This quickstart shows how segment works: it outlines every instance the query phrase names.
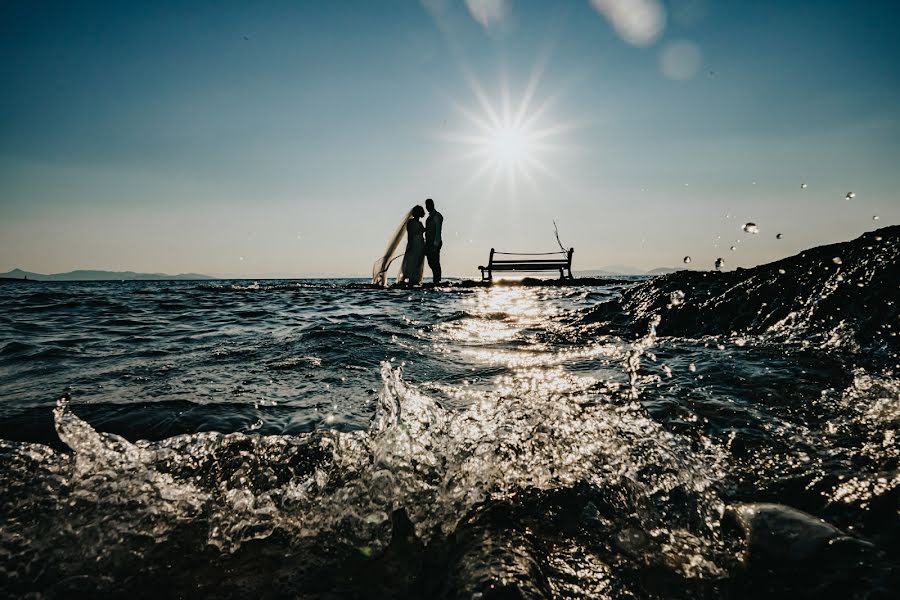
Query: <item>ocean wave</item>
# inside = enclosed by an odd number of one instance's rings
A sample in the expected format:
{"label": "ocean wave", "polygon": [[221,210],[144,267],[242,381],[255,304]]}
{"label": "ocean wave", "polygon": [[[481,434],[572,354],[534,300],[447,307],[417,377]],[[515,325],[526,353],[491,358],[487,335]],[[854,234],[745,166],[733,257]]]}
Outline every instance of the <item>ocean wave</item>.
{"label": "ocean wave", "polygon": [[298,436],[203,433],[177,436],[157,442],[130,442],[117,435],[100,433],[72,413],[69,401],[61,401],[54,415],[56,431],[70,452],[56,452],[40,445],[2,442],[3,512],[13,520],[0,536],[4,547],[17,543],[16,561],[4,567],[16,586],[28,586],[29,557],[42,556],[44,572],[59,580],[85,572],[98,574],[90,585],[114,585],[100,576],[136,565],[161,552],[159,547],[202,554],[208,545],[229,556],[248,543],[272,537],[284,540],[331,539],[349,547],[383,554],[393,541],[396,521],[407,519],[419,544],[445,544],[458,528],[478,520],[475,508],[520,502],[542,502],[563,490],[586,486],[584,494],[620,519],[632,523],[628,542],[637,556],[688,578],[719,575],[717,523],[724,509],[714,490],[721,473],[722,452],[705,440],[686,442],[660,428],[638,405],[605,404],[590,397],[562,403],[544,388],[513,401],[484,397],[461,413],[450,412],[401,380],[400,371],[385,365],[377,416],[368,432],[320,431]]}
{"label": "ocean wave", "polygon": [[621,300],[604,303],[580,314],[574,323],[588,328],[599,325],[619,331],[645,327],[647,322],[656,316],[664,317],[658,329],[660,335],[696,338],[704,336],[761,335],[770,339],[851,349],[861,346],[870,349],[882,347],[896,351],[900,346],[896,331],[900,325],[900,304],[897,283],[900,279],[900,225],[868,233],[853,241],[810,249],[792,257],[750,269],[740,269],[730,272],[704,272],[682,271],[662,276],[623,290]]}

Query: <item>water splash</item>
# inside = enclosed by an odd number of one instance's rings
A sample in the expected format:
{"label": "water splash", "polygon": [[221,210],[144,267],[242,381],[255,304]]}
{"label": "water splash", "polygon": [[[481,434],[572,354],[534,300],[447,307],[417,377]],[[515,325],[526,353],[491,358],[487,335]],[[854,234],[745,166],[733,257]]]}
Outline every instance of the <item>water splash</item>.
{"label": "water splash", "polygon": [[[24,539],[20,555],[34,554],[63,578],[90,565],[102,572],[135,569],[160,548],[190,554],[210,547],[227,556],[255,540],[329,540],[373,553],[384,551],[392,536],[392,514],[401,509],[408,517],[419,540],[428,545],[452,533],[468,512],[481,503],[501,501],[532,490],[557,490],[586,484],[620,499],[622,512],[651,542],[642,551],[645,560],[661,563],[691,578],[717,574],[718,523],[724,507],[713,490],[723,474],[724,454],[708,440],[683,441],[650,418],[639,404],[618,402],[593,393],[558,396],[559,382],[545,374],[536,375],[510,395],[479,395],[466,410],[451,412],[402,380],[401,370],[384,363],[377,415],[368,432],[326,431],[294,436],[203,433],[178,436],[158,442],[133,442],[98,431],[73,414],[66,399],[53,411],[58,434],[72,453],[58,453],[39,445],[1,443],[6,473],[17,473],[43,493],[40,518],[17,518],[0,535],[3,545]],[[34,510],[34,494],[5,495],[5,514],[15,515]],[[634,369],[656,336],[653,324],[647,336],[632,347]],[[46,527],[48,519],[65,527]]]}

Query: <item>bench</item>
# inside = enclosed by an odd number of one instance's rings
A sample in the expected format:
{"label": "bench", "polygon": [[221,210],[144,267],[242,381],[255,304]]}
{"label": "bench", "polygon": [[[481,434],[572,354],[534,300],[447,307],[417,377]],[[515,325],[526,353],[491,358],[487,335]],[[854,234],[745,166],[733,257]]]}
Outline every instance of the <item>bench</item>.
{"label": "bench", "polygon": [[[524,272],[559,271],[559,279],[573,279],[571,267],[574,250],[572,247],[567,251],[544,253],[519,253],[499,252],[492,248],[487,266],[479,266],[482,276],[482,280],[492,280],[494,272]],[[514,257],[497,259],[496,255]],[[540,258],[518,258],[520,257],[542,257]]]}

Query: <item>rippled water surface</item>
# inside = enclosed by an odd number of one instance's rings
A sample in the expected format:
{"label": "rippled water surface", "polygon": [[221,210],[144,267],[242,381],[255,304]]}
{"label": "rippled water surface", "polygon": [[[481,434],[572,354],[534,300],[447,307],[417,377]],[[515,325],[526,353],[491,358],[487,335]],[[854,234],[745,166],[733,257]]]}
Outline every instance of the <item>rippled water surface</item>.
{"label": "rippled water surface", "polygon": [[670,294],[670,306],[645,314],[626,306],[612,317],[597,308],[618,306],[622,292],[655,283],[636,280],[589,286],[366,290],[349,281],[33,283],[0,286],[0,519],[0,582],[10,597],[37,592],[49,597],[195,595],[291,597],[529,597],[662,598],[790,596],[890,597],[897,582],[899,380],[891,348],[843,344],[841,326],[822,341],[803,343],[803,324],[790,324],[798,335],[727,330],[693,336],[664,334],[666,325],[696,300],[691,291]]}

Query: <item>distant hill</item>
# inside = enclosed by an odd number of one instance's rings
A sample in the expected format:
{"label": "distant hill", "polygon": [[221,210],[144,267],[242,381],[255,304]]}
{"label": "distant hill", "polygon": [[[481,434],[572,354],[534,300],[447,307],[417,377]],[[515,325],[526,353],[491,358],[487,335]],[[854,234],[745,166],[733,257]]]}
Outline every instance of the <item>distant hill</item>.
{"label": "distant hill", "polygon": [[578,277],[602,277],[630,275],[660,275],[678,271],[683,269],[664,267],[658,268],[647,271],[634,267],[626,265],[608,265],[595,269],[576,271],[572,273]]}
{"label": "distant hill", "polygon": [[643,275],[644,271],[635,267],[624,265],[606,265],[597,268],[585,270],[580,270],[572,272],[575,276],[586,277],[599,277],[610,276],[633,275]]}
{"label": "distant hill", "polygon": [[665,267],[661,267],[646,272],[647,275],[661,275],[680,271],[688,269]]}
{"label": "distant hill", "polygon": [[128,271],[77,270],[64,273],[50,274],[43,274],[25,271],[17,268],[9,272],[0,274],[0,279],[27,279],[37,281],[98,281],[121,280],[145,281],[156,280],[206,280],[215,278],[206,275],[191,273],[172,275],[160,273],[140,273]]}

